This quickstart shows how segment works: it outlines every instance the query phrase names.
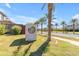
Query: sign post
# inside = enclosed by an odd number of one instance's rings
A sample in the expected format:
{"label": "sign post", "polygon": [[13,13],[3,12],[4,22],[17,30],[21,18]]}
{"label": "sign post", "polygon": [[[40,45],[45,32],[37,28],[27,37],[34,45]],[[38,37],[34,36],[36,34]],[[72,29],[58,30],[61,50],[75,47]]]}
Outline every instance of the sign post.
{"label": "sign post", "polygon": [[32,24],[33,23],[28,23],[27,25],[26,23],[25,35],[26,35],[26,39],[24,40],[28,41],[32,41],[36,40],[36,34],[37,28],[36,30],[36,25]]}

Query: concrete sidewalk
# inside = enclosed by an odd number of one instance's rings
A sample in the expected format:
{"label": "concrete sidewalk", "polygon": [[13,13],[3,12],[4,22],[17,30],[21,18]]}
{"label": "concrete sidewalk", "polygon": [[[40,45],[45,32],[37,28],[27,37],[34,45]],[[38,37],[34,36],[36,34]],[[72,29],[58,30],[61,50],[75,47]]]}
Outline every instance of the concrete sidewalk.
{"label": "concrete sidewalk", "polygon": [[[64,41],[74,45],[77,46],[79,46],[79,42],[77,41],[72,40],[64,38],[53,36],[51,36],[51,38]],[[44,33],[44,34],[41,35],[46,36],[48,35]]]}
{"label": "concrete sidewalk", "polygon": [[[59,33],[51,32],[52,35],[64,37],[73,38],[79,38],[79,35],[78,34],[74,34],[64,33]],[[47,34],[47,32],[42,32],[45,34]]]}
{"label": "concrete sidewalk", "polygon": [[55,37],[51,37],[51,38],[64,41],[67,42],[68,42],[76,46],[79,46],[79,42],[77,41],[75,41],[63,38],[57,37],[53,36]]}

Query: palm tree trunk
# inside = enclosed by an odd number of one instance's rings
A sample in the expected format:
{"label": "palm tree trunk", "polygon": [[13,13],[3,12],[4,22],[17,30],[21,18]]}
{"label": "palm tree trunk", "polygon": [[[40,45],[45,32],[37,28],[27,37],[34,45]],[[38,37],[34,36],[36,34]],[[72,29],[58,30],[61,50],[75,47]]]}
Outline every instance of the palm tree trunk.
{"label": "palm tree trunk", "polygon": [[41,35],[42,33],[42,23],[41,25]]}
{"label": "palm tree trunk", "polygon": [[48,3],[48,39],[50,42],[51,38],[51,25],[52,13],[52,6],[53,4],[52,3]]}
{"label": "palm tree trunk", "polygon": [[73,34],[75,34],[75,24],[73,22]]}
{"label": "palm tree trunk", "polygon": [[64,23],[63,25],[63,34],[65,30],[64,27]]}
{"label": "palm tree trunk", "polygon": [[38,23],[37,25],[37,32],[38,30]]}
{"label": "palm tree trunk", "polygon": [[57,25],[55,30],[56,32],[57,34]]}

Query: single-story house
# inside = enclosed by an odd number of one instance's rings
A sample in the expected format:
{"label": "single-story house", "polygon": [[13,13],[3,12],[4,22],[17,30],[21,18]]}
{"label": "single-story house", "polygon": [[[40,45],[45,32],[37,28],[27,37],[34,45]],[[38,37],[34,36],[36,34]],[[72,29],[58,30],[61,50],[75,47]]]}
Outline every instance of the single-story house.
{"label": "single-story house", "polygon": [[25,25],[21,24],[17,24],[11,21],[4,13],[0,11],[0,24],[2,24],[6,25],[6,29],[8,29],[11,33],[12,29],[12,26],[17,25],[22,27],[22,29],[21,33],[24,34],[25,34]]}
{"label": "single-story house", "polygon": [[0,24],[2,24],[6,25],[6,30],[7,28],[10,32],[11,34],[12,30],[12,26],[17,25],[22,27],[22,29],[21,34],[25,34],[25,25],[21,24],[17,24],[12,22],[13,21],[7,20],[3,20],[5,21],[0,21]]}

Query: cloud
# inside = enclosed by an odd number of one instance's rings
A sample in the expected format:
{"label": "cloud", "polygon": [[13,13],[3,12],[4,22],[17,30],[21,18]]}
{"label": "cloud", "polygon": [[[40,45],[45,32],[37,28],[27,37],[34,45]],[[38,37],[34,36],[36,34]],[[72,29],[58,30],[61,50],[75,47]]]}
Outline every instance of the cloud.
{"label": "cloud", "polygon": [[6,10],[2,8],[0,8],[0,11],[4,13],[6,15],[8,15],[9,12]]}
{"label": "cloud", "polygon": [[14,13],[12,13],[8,10],[1,8],[0,9],[1,13],[2,12],[8,17],[12,15],[13,16],[12,14]]}
{"label": "cloud", "polygon": [[72,19],[79,19],[79,14],[75,14],[77,15],[72,16]]}
{"label": "cloud", "polygon": [[27,21],[25,20],[29,20],[26,22],[35,22],[37,19],[33,17],[23,16],[17,16],[17,18]]}
{"label": "cloud", "polygon": [[4,4],[9,8],[11,8],[10,4],[8,3]]}
{"label": "cloud", "polygon": [[0,12],[1,11],[10,18],[11,21],[15,23],[22,24],[31,23],[29,22],[33,23],[39,19],[37,18],[31,17],[20,15],[16,15],[12,13],[9,12],[9,11],[2,8],[0,8]]}
{"label": "cloud", "polygon": [[17,15],[14,17],[10,19],[16,23],[20,24],[33,23],[37,20],[39,19],[32,17],[25,16]]}
{"label": "cloud", "polygon": [[0,11],[6,13],[6,11],[4,9],[0,8]]}

